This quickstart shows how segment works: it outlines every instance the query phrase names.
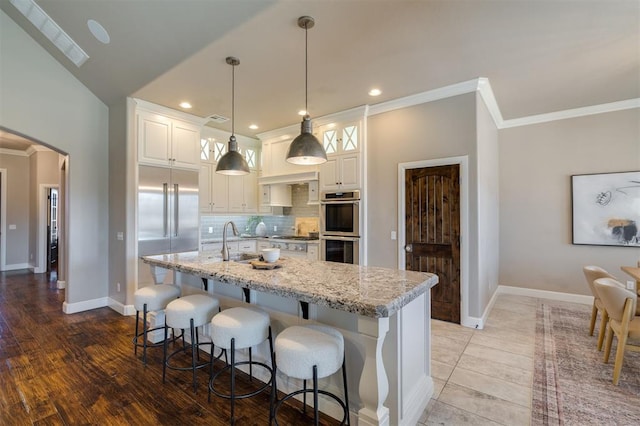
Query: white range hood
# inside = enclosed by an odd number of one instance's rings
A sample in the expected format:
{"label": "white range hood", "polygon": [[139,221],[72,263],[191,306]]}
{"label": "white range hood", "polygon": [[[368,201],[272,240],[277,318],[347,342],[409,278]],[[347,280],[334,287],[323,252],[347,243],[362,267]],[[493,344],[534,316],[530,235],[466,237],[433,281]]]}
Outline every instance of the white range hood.
{"label": "white range hood", "polygon": [[298,184],[318,180],[318,174],[317,170],[312,172],[305,172],[261,177],[258,179],[258,183],[262,185],[283,184]]}

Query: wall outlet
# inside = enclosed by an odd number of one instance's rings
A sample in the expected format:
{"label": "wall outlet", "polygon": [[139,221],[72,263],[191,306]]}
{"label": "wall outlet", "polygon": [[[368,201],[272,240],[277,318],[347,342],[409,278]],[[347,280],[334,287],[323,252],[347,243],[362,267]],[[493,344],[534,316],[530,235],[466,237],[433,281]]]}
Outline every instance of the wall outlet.
{"label": "wall outlet", "polygon": [[273,227],[273,231],[276,232],[277,230],[277,225],[274,225]]}
{"label": "wall outlet", "polygon": [[396,231],[391,231],[391,240],[395,240],[397,239],[397,235]]}
{"label": "wall outlet", "polygon": [[122,241],[124,238],[123,232],[117,232],[116,238],[118,239],[116,240]]}
{"label": "wall outlet", "polygon": [[627,280],[626,284],[626,288],[630,290],[635,290],[635,287],[636,283],[632,280]]}
{"label": "wall outlet", "polygon": [[33,253],[30,253],[30,260],[33,260]]}
{"label": "wall outlet", "polygon": [[117,286],[117,292],[120,292],[121,290],[121,285],[118,281],[116,288]]}
{"label": "wall outlet", "polygon": [[213,233],[213,227],[208,227],[208,233],[211,234]]}

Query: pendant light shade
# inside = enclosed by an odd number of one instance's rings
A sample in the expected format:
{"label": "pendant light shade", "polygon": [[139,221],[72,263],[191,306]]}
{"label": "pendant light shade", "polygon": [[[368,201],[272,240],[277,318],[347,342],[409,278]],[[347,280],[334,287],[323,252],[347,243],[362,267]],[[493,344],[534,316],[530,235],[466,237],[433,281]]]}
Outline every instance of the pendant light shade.
{"label": "pendant light shade", "polygon": [[[301,125],[301,134],[295,138],[289,147],[286,158],[287,162],[300,165],[314,165],[321,164],[327,161],[326,153],[322,145],[312,133],[312,125],[310,117],[307,113],[303,118]],[[308,111],[308,56],[307,49],[308,45],[307,36],[307,30],[311,28],[315,25],[314,18],[307,16],[303,16],[298,19],[298,26],[305,30],[305,111]]]}
{"label": "pendant light shade", "polygon": [[237,150],[237,142],[234,134],[235,132],[234,122],[235,108],[235,66],[239,65],[240,61],[234,57],[226,57],[226,63],[232,66],[232,132],[228,144],[228,151],[220,159],[217,164],[216,173],[227,175],[245,175],[250,173],[249,167],[245,159]]}

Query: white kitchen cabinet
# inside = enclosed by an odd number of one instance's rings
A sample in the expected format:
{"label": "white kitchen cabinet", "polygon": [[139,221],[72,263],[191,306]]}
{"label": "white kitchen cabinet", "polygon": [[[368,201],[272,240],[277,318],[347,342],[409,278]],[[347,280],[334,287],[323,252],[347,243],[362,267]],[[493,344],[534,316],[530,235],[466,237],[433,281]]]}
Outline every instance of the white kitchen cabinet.
{"label": "white kitchen cabinet", "polygon": [[258,210],[258,194],[257,173],[253,171],[247,175],[239,176],[229,176],[228,187],[228,197],[229,203],[228,208],[228,212],[239,213],[256,213]]}
{"label": "white kitchen cabinet", "polygon": [[327,162],[320,166],[320,191],[346,190],[351,189],[359,189],[361,185],[360,172],[360,154],[358,153],[340,155],[333,157],[329,157]]}
{"label": "white kitchen cabinet", "polygon": [[223,213],[228,211],[228,182],[229,178],[227,175],[215,174],[216,164],[204,163],[200,165],[199,186],[199,204],[201,213]]}
{"label": "white kitchen cabinet", "polygon": [[308,243],[307,246],[307,259],[312,260],[319,260],[319,244],[315,243]]}
{"label": "white kitchen cabinet", "polygon": [[153,112],[139,109],[136,113],[137,117],[138,145],[138,163],[144,164],[191,169],[197,169],[200,161],[200,126],[192,123],[175,119]]}
{"label": "white kitchen cabinet", "polygon": [[308,186],[308,200],[307,204],[311,205],[315,205],[319,204],[319,183],[316,179],[315,181],[309,181]]}
{"label": "white kitchen cabinet", "polygon": [[286,184],[271,184],[269,185],[261,185],[262,203],[270,206],[281,207],[292,207],[292,193],[291,186]]}
{"label": "white kitchen cabinet", "polygon": [[326,125],[320,129],[321,139],[326,152],[327,152],[328,161],[320,166],[320,191],[328,191],[358,189],[361,187],[361,161],[359,128],[360,128],[359,122],[338,125],[334,124]]}
{"label": "white kitchen cabinet", "polygon": [[270,248],[271,248],[271,244],[269,241],[261,240],[257,240],[257,250],[259,251],[263,249]]}
{"label": "white kitchen cabinet", "polygon": [[238,243],[238,248],[239,252],[244,253],[248,252],[251,253],[255,253],[257,250],[257,244],[256,240],[240,240]]}

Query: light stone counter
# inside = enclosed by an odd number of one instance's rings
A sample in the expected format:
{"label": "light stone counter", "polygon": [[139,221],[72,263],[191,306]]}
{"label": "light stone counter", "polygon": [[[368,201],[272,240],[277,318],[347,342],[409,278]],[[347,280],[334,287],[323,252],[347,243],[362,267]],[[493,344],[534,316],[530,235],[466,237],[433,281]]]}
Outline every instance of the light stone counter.
{"label": "light stone counter", "polygon": [[[348,386],[352,424],[364,425],[416,425],[433,394],[433,381],[431,377],[430,313],[430,290],[439,279],[433,274],[310,260],[299,258],[282,258],[282,267],[274,270],[255,270],[249,264],[231,261],[223,262],[218,252],[204,252],[190,252],[142,257],[143,261],[150,265],[157,283],[162,282],[168,269],[205,279],[214,283],[209,292],[222,299],[224,294],[216,293],[229,285],[252,290],[256,304],[268,310],[277,332],[287,326],[307,323],[305,319],[269,304],[270,297],[285,302],[293,301],[308,302],[315,310],[309,322],[316,321],[336,327],[343,333],[345,340],[345,357],[350,383],[359,382],[359,386]],[[321,398],[320,410],[337,418],[341,416],[339,406]],[[342,395],[341,378],[331,377],[322,381],[335,393]],[[290,392],[297,388],[286,380],[283,385],[294,387],[282,391]],[[245,302],[225,300],[226,306]],[[268,354],[256,354],[255,349],[252,355],[268,359]]]}
{"label": "light stone counter", "polygon": [[313,261],[301,258],[280,258],[283,267],[271,270],[255,270],[249,264],[231,261],[224,263],[218,254],[211,252],[186,252],[143,257],[144,262],[151,265],[243,287],[305,302],[375,318],[389,317],[437,283],[438,278],[434,274],[320,261]]}

